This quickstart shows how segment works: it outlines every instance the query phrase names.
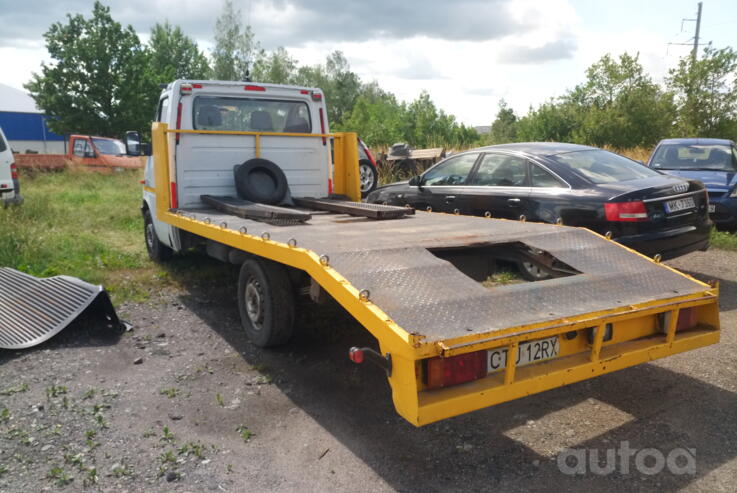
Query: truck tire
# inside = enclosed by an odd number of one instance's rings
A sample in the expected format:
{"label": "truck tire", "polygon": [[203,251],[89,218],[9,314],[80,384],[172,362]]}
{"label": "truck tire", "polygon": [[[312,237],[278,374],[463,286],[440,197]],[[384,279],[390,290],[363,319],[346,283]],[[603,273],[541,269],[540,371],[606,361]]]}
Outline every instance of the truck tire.
{"label": "truck tire", "polygon": [[279,264],[264,259],[248,259],[241,266],[238,284],[238,302],[241,324],[251,342],[260,347],[268,347],[283,344],[289,341],[293,334],[293,330],[295,307],[295,299],[292,285],[286,270]]}
{"label": "truck tire", "polygon": [[146,247],[149,257],[153,262],[162,263],[170,259],[173,254],[173,250],[161,242],[156,234],[153,223],[151,213],[147,208],[144,212],[144,231]]}
{"label": "truck tire", "polygon": [[254,202],[273,205],[280,203],[286,196],[288,189],[287,179],[283,171],[273,162],[265,159],[253,158],[235,167],[234,174],[236,190],[240,198]]}

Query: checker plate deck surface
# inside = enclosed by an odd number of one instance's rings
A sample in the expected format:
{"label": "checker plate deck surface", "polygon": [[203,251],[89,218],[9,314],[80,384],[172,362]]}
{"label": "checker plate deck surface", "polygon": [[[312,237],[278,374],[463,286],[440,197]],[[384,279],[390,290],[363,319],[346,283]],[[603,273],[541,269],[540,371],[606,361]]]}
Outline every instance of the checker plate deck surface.
{"label": "checker plate deck surface", "polygon": [[[212,209],[185,209],[179,211],[201,221],[208,217],[213,224],[226,223],[228,229],[236,231],[245,226],[249,235],[260,236],[267,231],[272,240],[284,243],[293,238],[301,247],[329,257],[330,264],[358,290],[369,289],[371,301],[407,332],[426,335],[428,342],[478,333],[491,332],[509,327],[552,320],[639,303],[705,291],[704,286],[586,230],[563,226],[421,212],[401,219],[383,221],[312,211],[313,217],[306,225],[275,226],[222,213]],[[490,245],[519,242],[547,252],[582,273],[557,279],[486,288],[429,251],[433,249]]]}

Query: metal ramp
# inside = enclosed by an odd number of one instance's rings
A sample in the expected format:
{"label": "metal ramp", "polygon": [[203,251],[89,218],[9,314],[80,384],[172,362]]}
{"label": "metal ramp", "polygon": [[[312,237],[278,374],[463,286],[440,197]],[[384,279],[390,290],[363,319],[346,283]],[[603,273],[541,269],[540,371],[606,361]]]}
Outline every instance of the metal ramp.
{"label": "metal ramp", "polygon": [[31,347],[41,343],[56,335],[84,312],[93,312],[99,315],[106,327],[115,329],[123,327],[103,286],[89,284],[74,277],[62,276],[40,279],[12,268],[2,267],[0,271],[0,348],[9,349],[21,349]]}

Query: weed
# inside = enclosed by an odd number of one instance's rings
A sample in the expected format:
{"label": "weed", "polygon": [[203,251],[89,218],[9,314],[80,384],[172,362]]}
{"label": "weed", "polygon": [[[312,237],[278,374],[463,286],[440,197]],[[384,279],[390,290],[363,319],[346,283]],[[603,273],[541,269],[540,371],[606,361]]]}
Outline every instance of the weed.
{"label": "weed", "polygon": [[65,454],[64,457],[66,463],[77,467],[80,471],[84,469],[84,453],[78,453],[73,455],[71,454]]}
{"label": "weed", "polygon": [[233,468],[232,464],[227,464],[227,473],[231,473],[233,472]]}
{"label": "weed", "polygon": [[189,442],[180,447],[177,451],[178,455],[193,455],[201,460],[205,458],[204,451],[204,447],[201,443]]}
{"label": "weed", "polygon": [[83,481],[83,486],[87,487],[98,483],[99,479],[96,467],[89,467]]}
{"label": "weed", "polygon": [[217,403],[222,407],[226,406],[225,405],[224,400],[221,394],[217,393],[215,397]]}
{"label": "weed", "polygon": [[94,439],[97,433],[96,430],[91,429],[86,431],[85,432],[85,436],[87,440],[91,440]]}
{"label": "weed", "polygon": [[8,408],[3,408],[0,412],[0,422],[6,423],[10,420],[11,416],[10,412]]}
{"label": "weed", "polygon": [[175,454],[171,451],[167,451],[161,454],[160,453],[159,459],[162,464],[168,464],[166,463],[175,464],[177,459]]}
{"label": "weed", "polygon": [[240,425],[240,426],[236,428],[236,430],[242,439],[246,442],[250,440],[254,435],[255,434],[244,425]]}
{"label": "weed", "polygon": [[2,478],[9,470],[6,466],[0,465],[0,478]]}
{"label": "weed", "polygon": [[163,441],[170,443],[174,441],[175,437],[173,433],[171,432],[167,426],[164,426],[162,432],[162,436],[160,440]]}
{"label": "weed", "polygon": [[54,385],[46,389],[46,395],[48,399],[55,398],[59,396],[60,395],[65,394],[68,392],[68,388],[65,386],[58,386]]}
{"label": "weed", "polygon": [[23,383],[16,386],[10,387],[0,391],[0,395],[4,396],[8,396],[17,393],[26,392],[29,388],[28,384],[24,383]]}
{"label": "weed", "polygon": [[169,398],[173,398],[177,397],[180,393],[181,392],[178,388],[172,387],[171,388],[161,389],[160,392],[161,395],[165,395]]}
{"label": "weed", "polygon": [[47,479],[54,480],[57,486],[61,487],[66,485],[72,482],[74,479],[61,468],[57,466],[53,466],[46,475]]}
{"label": "weed", "polygon": [[82,399],[84,400],[91,399],[95,396],[96,392],[97,391],[93,388],[90,388],[88,391],[83,394]]}
{"label": "weed", "polygon": [[144,437],[142,438],[148,438],[156,436],[156,431],[152,429],[145,431],[142,436]]}
{"label": "weed", "polygon": [[101,414],[95,414],[95,419],[98,425],[103,429],[108,428],[107,422],[104,420],[104,416]]}
{"label": "weed", "polygon": [[482,285],[487,288],[502,285],[517,283],[523,281],[518,273],[507,270],[500,270],[490,276],[482,282]]}

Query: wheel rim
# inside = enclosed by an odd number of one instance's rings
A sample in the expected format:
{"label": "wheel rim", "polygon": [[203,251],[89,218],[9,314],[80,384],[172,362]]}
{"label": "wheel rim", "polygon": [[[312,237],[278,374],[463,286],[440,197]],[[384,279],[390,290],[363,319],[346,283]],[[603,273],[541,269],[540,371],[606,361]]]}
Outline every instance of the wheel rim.
{"label": "wheel rim", "polygon": [[537,279],[545,279],[550,275],[546,271],[537,266],[537,265],[530,262],[522,262],[523,267],[526,271],[528,273],[533,277]]}
{"label": "wheel rim", "polygon": [[148,248],[150,252],[153,248],[154,244],[154,231],[153,224],[151,223],[147,223],[145,229],[145,236],[147,248]]}
{"label": "wheel rim", "polygon": [[361,191],[365,192],[369,191],[373,183],[373,171],[369,165],[362,164],[360,167],[360,175]]}
{"label": "wheel rim", "polygon": [[245,298],[246,312],[255,329],[260,330],[262,326],[263,316],[263,297],[260,283],[254,278],[250,278],[247,283],[244,296]]}

